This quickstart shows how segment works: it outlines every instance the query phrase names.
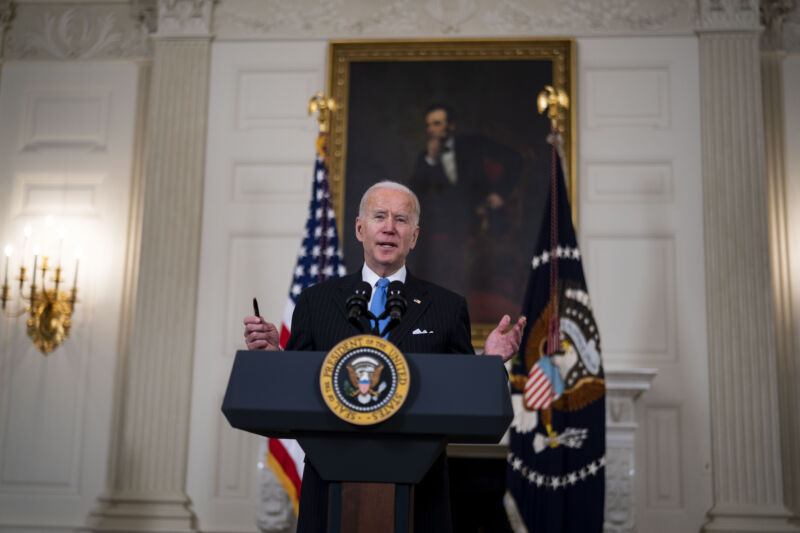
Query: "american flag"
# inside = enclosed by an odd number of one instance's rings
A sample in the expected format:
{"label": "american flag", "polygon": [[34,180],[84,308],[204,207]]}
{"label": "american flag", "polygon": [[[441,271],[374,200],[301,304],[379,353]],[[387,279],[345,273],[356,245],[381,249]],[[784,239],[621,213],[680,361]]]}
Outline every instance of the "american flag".
{"label": "american flag", "polygon": [[317,283],[345,275],[346,269],[340,247],[335,220],[333,205],[331,201],[328,180],[328,169],[323,155],[318,152],[316,157],[311,199],[304,237],[298,253],[298,258],[284,312],[280,336],[280,346],[284,348],[290,336],[291,326],[291,319],[297,299],[303,290]]}
{"label": "american flag", "polygon": [[[317,283],[344,275],[346,271],[339,243],[328,179],[328,172],[323,147],[325,138],[320,138],[317,143],[317,151],[311,197],[309,205],[309,214],[306,224],[304,237],[299,250],[281,326],[280,345],[283,349],[290,338],[292,315],[298,298],[302,291]],[[304,461],[304,452],[296,441],[287,439],[268,439],[267,463],[290,497],[296,514],[298,513]]]}
{"label": "american flag", "polygon": [[536,363],[529,373],[524,392],[525,405],[530,409],[544,409],[550,407],[552,401],[555,396],[555,392],[547,376],[543,371],[540,365]]}

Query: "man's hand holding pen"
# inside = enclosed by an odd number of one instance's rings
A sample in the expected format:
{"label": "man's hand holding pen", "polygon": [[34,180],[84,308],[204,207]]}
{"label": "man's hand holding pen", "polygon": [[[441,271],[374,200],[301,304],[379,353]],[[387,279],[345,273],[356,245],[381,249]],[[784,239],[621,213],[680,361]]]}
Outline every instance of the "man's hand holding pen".
{"label": "man's hand holding pen", "polygon": [[274,324],[266,322],[260,315],[257,302],[253,297],[253,305],[254,315],[245,317],[243,322],[245,327],[244,334],[246,344],[248,349],[253,350],[280,350],[279,341],[279,333]]}

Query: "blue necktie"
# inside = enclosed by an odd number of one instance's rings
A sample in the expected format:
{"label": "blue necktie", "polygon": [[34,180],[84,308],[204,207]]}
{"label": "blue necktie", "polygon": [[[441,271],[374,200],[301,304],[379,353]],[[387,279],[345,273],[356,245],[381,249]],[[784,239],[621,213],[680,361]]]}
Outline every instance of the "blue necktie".
{"label": "blue necktie", "polygon": [[[390,281],[384,277],[378,280],[377,284],[370,307],[370,312],[377,317],[381,315],[385,310],[387,295],[387,287]],[[381,331],[385,328],[389,321],[389,316],[379,321],[379,330]],[[388,333],[383,337],[388,339]],[[374,328],[375,321],[371,321]]]}

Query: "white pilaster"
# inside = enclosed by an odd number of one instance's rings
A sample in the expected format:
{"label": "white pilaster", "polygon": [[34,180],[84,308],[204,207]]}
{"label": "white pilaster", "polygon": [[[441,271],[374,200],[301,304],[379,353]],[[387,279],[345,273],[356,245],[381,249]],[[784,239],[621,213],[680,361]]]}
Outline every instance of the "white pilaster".
{"label": "white pilaster", "polygon": [[704,228],[706,248],[706,287],[709,351],[713,487],[714,503],[704,530],[745,532],[800,531],[788,521],[790,514],[784,504],[777,387],[775,326],[772,295],[762,103],[757,2],[701,1],[701,17],[705,28],[699,31]]}
{"label": "white pilaster", "polygon": [[777,362],[778,400],[780,415],[782,460],[786,474],[783,480],[785,503],[797,518],[800,514],[800,477],[790,474],[800,472],[800,420],[797,416],[797,382],[800,372],[796,359],[796,344],[794,340],[794,321],[791,298],[792,286],[789,252],[785,158],[786,142],[784,121],[785,103],[783,89],[782,63],[785,56],[783,41],[783,22],[793,8],[792,3],[785,0],[769,0],[761,3],[762,20],[766,27],[761,39],[761,73],[770,239],[773,292],[774,302]]}
{"label": "white pilaster", "polygon": [[[159,24],[163,13],[174,20],[156,33],[148,108],[145,156],[145,183],[138,278],[133,326],[122,372],[108,489],[90,518],[90,525],[94,531],[193,531],[196,525],[186,490],[190,396],[205,153],[210,51],[210,0],[186,1],[159,1]],[[206,22],[204,35],[196,23],[197,18]]]}

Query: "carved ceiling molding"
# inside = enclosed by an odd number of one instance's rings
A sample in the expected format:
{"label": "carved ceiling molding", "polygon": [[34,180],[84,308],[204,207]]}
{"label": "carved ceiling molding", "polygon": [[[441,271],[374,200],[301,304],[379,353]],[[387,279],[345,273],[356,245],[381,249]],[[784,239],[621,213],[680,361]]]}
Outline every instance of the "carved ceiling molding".
{"label": "carved ceiling molding", "polygon": [[780,32],[778,36],[780,48],[778,49],[797,54],[800,53],[800,0],[794,0],[794,7],[782,20],[780,26]]}
{"label": "carved ceiling molding", "polygon": [[759,0],[698,0],[698,30],[703,31],[726,30],[747,30],[760,31],[761,27],[759,17]]}
{"label": "carved ceiling molding", "polygon": [[214,5],[214,0],[157,0],[157,30],[153,38],[196,38],[201,37],[208,38],[212,36],[211,30],[212,12]]}
{"label": "carved ceiling molding", "polygon": [[795,0],[761,0],[760,5],[760,19],[761,23],[764,27],[764,32],[761,37],[761,49],[765,51],[776,51],[784,49],[783,37],[784,35],[783,26],[786,19],[795,8]]}
{"label": "carved ceiling molding", "polygon": [[220,0],[215,8],[213,34],[221,39],[264,38],[319,38],[323,39],[405,37],[437,38],[460,36],[523,36],[617,34],[633,33],[657,30],[666,33],[690,33],[695,29],[696,10],[693,0],[538,0],[534,3],[526,0],[318,0]]}
{"label": "carved ceiling molding", "polygon": [[495,8],[488,11],[484,18],[486,25],[496,32],[541,31],[547,29],[555,29],[566,32],[578,31],[583,32],[620,32],[652,30],[689,30],[691,26],[691,12],[687,7],[685,2],[666,2],[650,3],[637,0],[606,0],[594,2],[583,0],[566,0],[558,3],[547,10],[542,10],[536,5],[521,1],[503,0]]}
{"label": "carved ceiling molding", "polygon": [[5,35],[15,15],[16,4],[11,0],[0,0],[0,59],[3,59],[3,45],[5,41]]}
{"label": "carved ceiling molding", "polygon": [[152,57],[151,37],[169,39],[215,37],[225,39],[313,38],[320,39],[416,37],[430,39],[456,37],[548,36],[552,35],[589,36],[651,34],[690,34],[696,31],[731,30],[765,30],[763,48],[800,52],[800,16],[796,0],[750,0],[537,0],[534,5],[528,0],[219,0],[140,0],[98,2],[17,2],[0,0],[0,57],[7,59],[103,59]]}
{"label": "carved ceiling molding", "polygon": [[128,59],[150,57],[152,53],[147,28],[137,17],[128,4],[120,3],[107,4],[17,3],[13,21],[4,34],[3,59],[50,60]]}

